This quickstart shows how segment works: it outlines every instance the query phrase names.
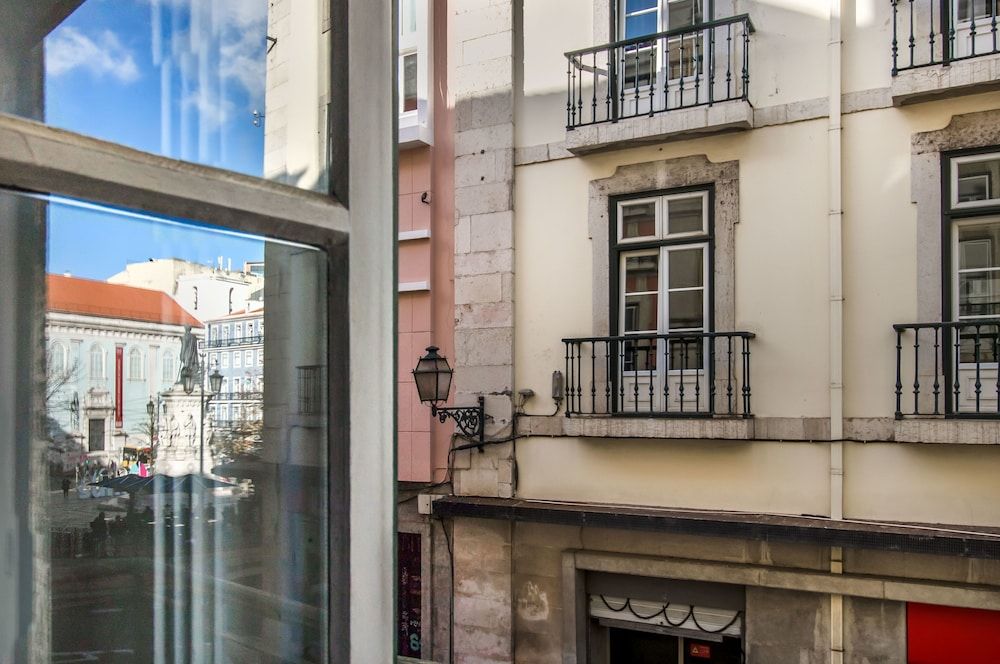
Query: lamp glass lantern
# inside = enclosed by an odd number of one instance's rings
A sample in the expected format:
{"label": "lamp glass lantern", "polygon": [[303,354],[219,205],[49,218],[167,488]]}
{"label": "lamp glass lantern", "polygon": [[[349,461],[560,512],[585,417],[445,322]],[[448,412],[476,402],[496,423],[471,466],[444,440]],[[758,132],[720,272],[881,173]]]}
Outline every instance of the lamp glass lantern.
{"label": "lamp glass lantern", "polygon": [[446,358],[438,354],[438,347],[430,346],[426,348],[427,353],[419,359],[417,366],[412,372],[414,377],[420,401],[435,404],[439,402],[447,401],[449,395],[453,372]]}
{"label": "lamp glass lantern", "polygon": [[151,418],[154,416],[155,406],[151,397],[146,405],[146,409],[147,415]]}
{"label": "lamp glass lantern", "polygon": [[221,391],[223,377],[216,368],[209,377],[209,383],[211,391],[213,395],[218,395]]}

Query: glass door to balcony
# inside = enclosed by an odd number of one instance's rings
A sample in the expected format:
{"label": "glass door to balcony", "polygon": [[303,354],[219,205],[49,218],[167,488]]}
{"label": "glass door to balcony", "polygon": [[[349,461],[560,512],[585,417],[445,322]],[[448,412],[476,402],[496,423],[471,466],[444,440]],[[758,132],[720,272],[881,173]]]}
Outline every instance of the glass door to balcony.
{"label": "glass door to balcony", "polygon": [[[619,55],[619,65],[622,84],[621,115],[625,117],[698,104],[700,81],[705,78],[705,52],[706,36],[699,30],[667,38],[655,39],[624,47]],[[619,39],[628,40],[671,30],[682,29],[703,23],[706,19],[706,0],[623,0],[619,27]]]}
{"label": "glass door to balcony", "polygon": [[[622,289],[619,324],[623,335],[636,337],[622,344],[620,362],[621,366],[620,407],[622,412],[695,412],[706,408],[709,400],[707,345],[702,334],[707,330],[709,317],[707,292],[709,280],[708,242],[682,242],[621,253],[621,279]],[[661,219],[646,224],[662,229],[660,234],[681,236],[690,232],[701,233],[704,199],[701,194],[681,194],[622,204],[620,212],[625,231],[638,219],[648,217],[657,210]]]}
{"label": "glass door to balcony", "polygon": [[996,23],[997,0],[952,0],[952,17],[954,37],[952,57],[956,59],[991,53],[997,50]]}

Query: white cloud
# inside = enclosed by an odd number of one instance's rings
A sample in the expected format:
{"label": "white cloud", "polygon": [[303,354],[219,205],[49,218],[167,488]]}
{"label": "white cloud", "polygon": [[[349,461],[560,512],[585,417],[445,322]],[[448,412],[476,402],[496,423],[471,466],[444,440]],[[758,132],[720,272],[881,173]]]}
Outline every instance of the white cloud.
{"label": "white cloud", "polygon": [[109,76],[123,83],[135,82],[141,75],[132,54],[110,30],[103,30],[92,38],[71,27],[65,27],[54,32],[46,42],[46,63],[47,75],[58,76],[80,69],[87,71],[98,77]]}

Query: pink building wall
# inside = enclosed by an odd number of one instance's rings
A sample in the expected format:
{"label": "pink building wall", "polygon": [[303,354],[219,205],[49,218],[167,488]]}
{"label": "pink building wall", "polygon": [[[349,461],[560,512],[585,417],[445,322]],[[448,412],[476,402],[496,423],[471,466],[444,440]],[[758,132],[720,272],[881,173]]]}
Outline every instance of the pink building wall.
{"label": "pink building wall", "polygon": [[402,286],[420,290],[400,291],[398,301],[398,456],[397,477],[400,482],[437,482],[445,479],[450,441],[454,428],[450,420],[443,424],[431,417],[430,408],[420,403],[412,380],[411,371],[427,346],[433,344],[454,364],[454,160],[452,115],[447,90],[447,0],[435,0],[433,15],[433,109],[434,145],[406,149],[399,152],[399,231],[403,236],[410,231],[429,231],[429,237],[398,241],[399,282]]}

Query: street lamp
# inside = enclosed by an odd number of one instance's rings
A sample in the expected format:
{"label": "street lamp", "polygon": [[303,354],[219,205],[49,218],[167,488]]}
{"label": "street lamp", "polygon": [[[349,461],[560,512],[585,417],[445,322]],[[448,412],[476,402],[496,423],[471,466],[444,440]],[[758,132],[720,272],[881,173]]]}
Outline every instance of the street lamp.
{"label": "street lamp", "polygon": [[208,377],[210,392],[207,397],[204,388],[204,359],[196,369],[186,366],[181,370],[181,381],[184,392],[189,395],[193,394],[196,377],[200,392],[200,410],[199,429],[200,433],[199,466],[200,475],[204,475],[204,439],[205,417],[205,405],[221,392],[223,377],[216,368]]}
{"label": "street lamp", "polygon": [[449,365],[446,358],[438,354],[438,347],[428,346],[426,355],[419,359],[416,367],[412,372],[417,389],[420,401],[431,405],[432,415],[437,417],[442,424],[449,416],[455,421],[458,428],[465,436],[477,438],[480,443],[484,443],[485,401],[483,396],[478,396],[478,405],[474,407],[439,407],[436,403],[448,400],[453,375],[453,371]]}

